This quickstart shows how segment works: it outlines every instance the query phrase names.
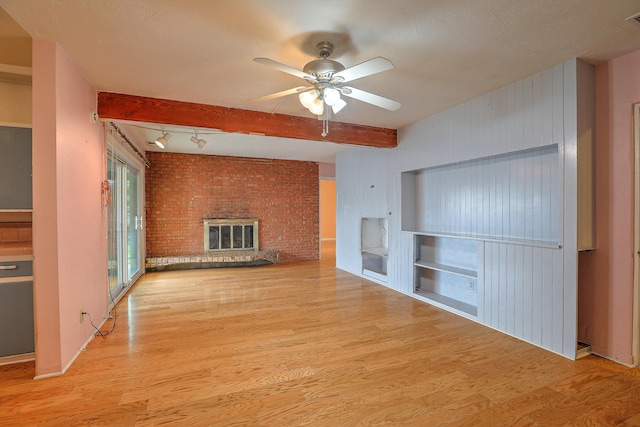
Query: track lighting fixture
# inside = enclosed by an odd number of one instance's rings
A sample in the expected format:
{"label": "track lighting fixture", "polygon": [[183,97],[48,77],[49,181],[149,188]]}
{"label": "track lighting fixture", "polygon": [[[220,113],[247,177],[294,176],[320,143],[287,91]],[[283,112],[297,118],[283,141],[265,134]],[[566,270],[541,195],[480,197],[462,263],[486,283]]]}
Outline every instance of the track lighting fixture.
{"label": "track lighting fixture", "polygon": [[156,145],[162,149],[165,149],[168,143],[168,141],[171,137],[171,134],[167,133],[163,133],[163,135],[154,141]]}
{"label": "track lighting fixture", "polygon": [[195,136],[191,136],[190,141],[197,145],[202,151],[207,143],[207,141],[203,139],[199,139],[196,132],[196,134]]}

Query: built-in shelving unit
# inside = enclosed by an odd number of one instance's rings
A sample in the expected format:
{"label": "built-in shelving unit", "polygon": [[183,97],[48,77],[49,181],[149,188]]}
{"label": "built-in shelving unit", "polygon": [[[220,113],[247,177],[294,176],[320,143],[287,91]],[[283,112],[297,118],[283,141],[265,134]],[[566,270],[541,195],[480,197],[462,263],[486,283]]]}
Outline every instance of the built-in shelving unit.
{"label": "built-in shelving unit", "polygon": [[465,277],[476,278],[477,276],[477,271],[469,270],[453,266],[431,262],[418,260],[414,264],[418,267],[439,271],[457,275]]}
{"label": "built-in shelving unit", "polygon": [[362,264],[362,271],[363,275],[376,279],[383,282],[387,281],[388,243],[388,236],[387,234],[388,222],[386,218],[362,218],[361,225],[361,242]]}
{"label": "built-in shelving unit", "polygon": [[452,237],[421,235],[415,234],[414,262],[415,294],[428,300],[428,302],[472,316],[477,316],[479,280],[478,273],[478,261],[482,259],[482,251],[483,243],[474,239],[464,239]]}
{"label": "built-in shelving unit", "polygon": [[401,222],[402,230],[418,234],[452,236],[482,241],[552,248],[559,248],[562,243],[560,232],[560,198],[558,187],[551,184],[560,179],[557,143],[544,146],[438,166],[415,170],[402,173],[402,213]]}

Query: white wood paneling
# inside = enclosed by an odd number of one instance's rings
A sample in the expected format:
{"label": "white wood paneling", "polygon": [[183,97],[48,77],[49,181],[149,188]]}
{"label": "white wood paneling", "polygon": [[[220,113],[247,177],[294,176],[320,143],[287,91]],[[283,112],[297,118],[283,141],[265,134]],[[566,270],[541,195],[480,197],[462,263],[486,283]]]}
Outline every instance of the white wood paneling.
{"label": "white wood paneling", "polygon": [[[477,289],[478,299],[477,321],[573,359],[576,349],[577,215],[577,131],[579,119],[578,90],[592,90],[591,85],[578,85],[582,73],[588,76],[590,67],[571,60],[398,130],[399,146],[392,150],[347,149],[337,155],[337,266],[359,275],[359,222],[362,217],[387,217],[389,221],[388,287],[413,295],[414,273],[414,231],[435,232],[439,234],[472,236],[479,244]],[[384,188],[386,197],[369,187],[375,182],[375,189]]]}
{"label": "white wood paneling", "polygon": [[560,249],[535,247],[496,242],[486,243],[484,269],[484,287],[485,299],[479,298],[479,304],[483,304],[481,312],[486,313],[478,320],[492,327],[522,339],[542,346],[558,353],[563,353],[563,328],[558,328],[563,322],[564,297],[563,292],[562,258]]}
{"label": "white wood paneling", "polygon": [[361,241],[361,224],[362,218],[387,218],[387,177],[388,173],[387,150],[376,150],[365,148],[355,148],[336,159],[336,266],[342,269],[360,274],[362,270]]}
{"label": "white wood paneling", "polygon": [[[559,178],[558,145],[551,145],[522,151],[404,173],[402,181],[407,188],[402,188],[403,200],[412,200],[403,207],[403,230],[480,237],[502,240],[522,240],[552,243],[558,243],[559,206],[558,183]],[[526,201],[530,201],[531,209],[527,209]],[[412,174],[415,178],[415,183],[410,182]],[[528,214],[530,220],[524,221]],[[411,212],[405,210],[413,208]]]}

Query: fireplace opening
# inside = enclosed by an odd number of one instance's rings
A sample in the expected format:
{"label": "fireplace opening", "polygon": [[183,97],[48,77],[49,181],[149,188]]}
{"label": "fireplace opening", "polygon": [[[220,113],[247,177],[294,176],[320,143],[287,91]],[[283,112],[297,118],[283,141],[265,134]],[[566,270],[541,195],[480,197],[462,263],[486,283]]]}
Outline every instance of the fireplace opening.
{"label": "fireplace opening", "polygon": [[258,242],[258,219],[212,219],[204,221],[204,252],[232,251],[258,251],[259,247]]}

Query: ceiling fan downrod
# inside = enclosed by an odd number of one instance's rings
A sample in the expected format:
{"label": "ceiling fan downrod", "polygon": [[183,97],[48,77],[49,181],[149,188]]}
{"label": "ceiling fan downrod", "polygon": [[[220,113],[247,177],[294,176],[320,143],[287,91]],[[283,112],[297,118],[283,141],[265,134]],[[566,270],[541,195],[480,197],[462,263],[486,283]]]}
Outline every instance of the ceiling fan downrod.
{"label": "ceiling fan downrod", "polygon": [[319,56],[325,59],[329,57],[333,52],[334,47],[332,43],[328,41],[321,41],[323,42],[319,42],[316,46],[316,51],[318,55]]}

